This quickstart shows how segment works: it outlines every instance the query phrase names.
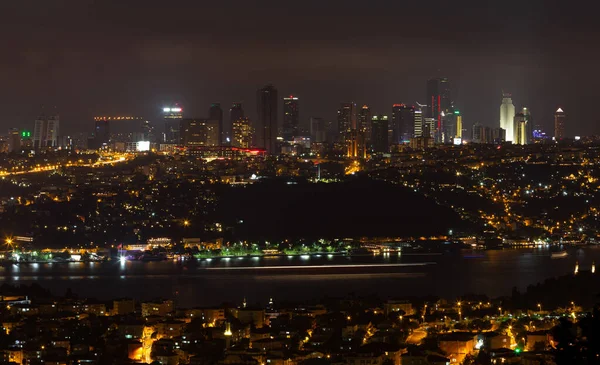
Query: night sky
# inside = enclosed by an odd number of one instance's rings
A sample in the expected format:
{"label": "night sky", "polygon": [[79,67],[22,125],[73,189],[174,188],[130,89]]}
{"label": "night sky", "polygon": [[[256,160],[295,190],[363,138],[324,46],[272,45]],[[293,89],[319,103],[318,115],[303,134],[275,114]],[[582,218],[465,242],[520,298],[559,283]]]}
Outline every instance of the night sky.
{"label": "night sky", "polygon": [[220,102],[227,108],[232,101],[242,101],[249,117],[256,117],[256,89],[269,82],[276,85],[281,97],[291,93],[300,97],[302,121],[316,115],[332,120],[341,101],[371,104],[373,112],[391,114],[391,103],[425,102],[425,80],[438,76],[450,77],[455,105],[462,111],[467,128],[477,121],[490,126],[498,125],[502,89],[512,93],[516,108],[528,106],[536,123],[541,123],[552,135],[553,112],[561,105],[568,115],[568,135],[600,134],[600,118],[596,109],[600,82],[599,60],[600,28],[594,1],[519,0],[491,1],[387,1],[327,0],[267,1],[219,0],[215,1],[19,0],[0,4],[0,39],[2,46],[0,61],[0,101],[3,111],[0,134],[10,127],[31,127],[42,105],[51,110],[55,107],[61,116],[61,134],[92,130],[94,115],[127,114],[140,115],[157,122],[162,105],[179,101],[188,117],[206,117],[210,102]]}

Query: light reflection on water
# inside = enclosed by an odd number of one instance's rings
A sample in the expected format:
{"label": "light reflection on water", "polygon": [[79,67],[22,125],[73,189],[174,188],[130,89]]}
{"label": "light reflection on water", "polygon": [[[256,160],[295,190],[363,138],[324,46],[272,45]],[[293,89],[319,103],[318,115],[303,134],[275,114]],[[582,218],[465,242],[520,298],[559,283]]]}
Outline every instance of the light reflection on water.
{"label": "light reflection on water", "polygon": [[[569,256],[559,259],[551,259],[548,249],[531,249],[448,253],[442,254],[412,255],[407,253],[388,255],[349,257],[328,254],[308,257],[290,256],[243,257],[232,260],[225,258],[198,261],[126,262],[71,263],[0,265],[0,282],[26,284],[38,282],[60,296],[69,288],[83,297],[106,299],[129,296],[138,299],[151,299],[157,297],[169,297],[178,291],[177,302],[184,306],[215,305],[225,301],[238,302],[245,296],[253,302],[267,300],[270,295],[279,300],[304,300],[317,299],[324,295],[343,296],[351,292],[360,295],[376,294],[383,297],[390,297],[431,294],[446,297],[453,297],[470,293],[480,293],[496,296],[509,294],[514,285],[522,290],[527,286],[558,275],[572,274],[576,260],[581,271],[591,270],[592,261],[600,262],[600,249],[588,247],[581,249],[569,249]],[[372,264],[423,264],[430,262],[436,264],[424,266],[382,266],[373,268]],[[297,266],[290,270],[276,269],[277,266]],[[334,265],[357,265],[341,269]],[[312,268],[324,264],[322,269]],[[249,267],[244,271],[238,267]]]}

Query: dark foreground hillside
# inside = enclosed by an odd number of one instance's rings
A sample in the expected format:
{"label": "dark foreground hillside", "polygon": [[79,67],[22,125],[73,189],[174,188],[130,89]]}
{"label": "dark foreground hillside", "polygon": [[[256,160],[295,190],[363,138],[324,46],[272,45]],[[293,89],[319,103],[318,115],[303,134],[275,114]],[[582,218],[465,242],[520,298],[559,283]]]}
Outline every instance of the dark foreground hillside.
{"label": "dark foreground hillside", "polygon": [[401,186],[362,178],[341,183],[321,184],[302,183],[290,184],[284,181],[264,181],[245,187],[231,188],[222,194],[218,209],[218,214],[227,226],[235,226],[235,236],[251,238],[314,237],[407,236],[425,236],[447,234],[449,229],[457,230],[464,227],[464,223],[455,212]]}

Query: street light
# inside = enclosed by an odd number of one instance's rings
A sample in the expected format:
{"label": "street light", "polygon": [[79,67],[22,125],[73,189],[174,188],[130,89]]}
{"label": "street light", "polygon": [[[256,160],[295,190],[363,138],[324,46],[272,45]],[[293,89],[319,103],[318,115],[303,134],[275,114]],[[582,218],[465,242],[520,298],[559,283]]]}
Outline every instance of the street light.
{"label": "street light", "polygon": [[189,226],[190,222],[188,220],[184,220],[183,223],[184,226],[187,227]]}
{"label": "street light", "polygon": [[540,314],[542,311],[542,307],[540,303],[537,304],[537,305],[539,309]]}
{"label": "street light", "polygon": [[499,312],[499,316],[503,315],[502,314],[502,308],[500,307],[498,307]]}

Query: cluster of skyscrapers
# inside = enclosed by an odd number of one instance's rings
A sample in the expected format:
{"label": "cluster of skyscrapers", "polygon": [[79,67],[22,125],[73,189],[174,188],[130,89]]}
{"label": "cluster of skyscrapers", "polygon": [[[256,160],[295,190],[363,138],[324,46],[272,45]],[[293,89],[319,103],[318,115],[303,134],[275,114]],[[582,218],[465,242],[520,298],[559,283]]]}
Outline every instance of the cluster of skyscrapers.
{"label": "cluster of skyscrapers", "polygon": [[[533,121],[530,110],[524,106],[517,114],[512,99],[512,95],[504,92],[500,109],[500,127],[501,131],[497,135],[499,136],[504,135],[503,141],[510,142],[514,144],[524,145],[531,143],[535,140],[544,138],[545,136],[540,127],[534,127]],[[564,111],[559,107],[554,116],[554,140],[559,141],[565,138],[565,121],[566,117]],[[473,133],[475,141],[476,128],[474,125]]]}
{"label": "cluster of skyscrapers", "polygon": [[[426,84],[425,104],[394,103],[391,107],[391,115],[374,113],[368,105],[357,106],[355,102],[341,103],[337,113],[337,120],[329,120],[319,117],[310,117],[306,125],[301,123],[299,98],[291,94],[280,99],[278,91],[271,83],[259,89],[256,96],[257,119],[252,121],[246,116],[242,103],[233,102],[226,117],[220,103],[211,103],[206,117],[198,118],[185,117],[182,105],[176,104],[163,107],[162,112],[163,129],[156,130],[151,122],[141,117],[125,116],[100,116],[94,118],[94,134],[87,142],[87,147],[93,149],[109,148],[112,141],[110,125],[114,122],[127,122],[136,121],[141,123],[141,132],[132,133],[129,143],[146,145],[152,143],[185,147],[228,147],[261,149],[270,154],[293,152],[299,147],[310,149],[313,144],[334,145],[349,157],[363,158],[371,154],[383,154],[404,146],[415,148],[426,148],[438,144],[462,144],[465,136],[462,115],[452,100],[450,82],[445,76],[428,80]],[[475,122],[472,128],[471,141],[475,143],[494,143],[511,142],[515,144],[526,144],[546,136],[539,127],[534,127],[530,110],[524,107],[517,113],[510,94],[504,92],[500,109],[500,125],[492,128]],[[35,121],[33,132],[10,129],[9,134],[9,151],[15,151],[24,145],[35,149],[68,147],[73,141],[64,141],[59,134],[59,114],[40,115]],[[559,141],[565,137],[565,112],[560,108],[555,113],[554,138]],[[283,108],[280,116],[280,101]],[[224,118],[228,118],[228,123],[224,124]]]}

